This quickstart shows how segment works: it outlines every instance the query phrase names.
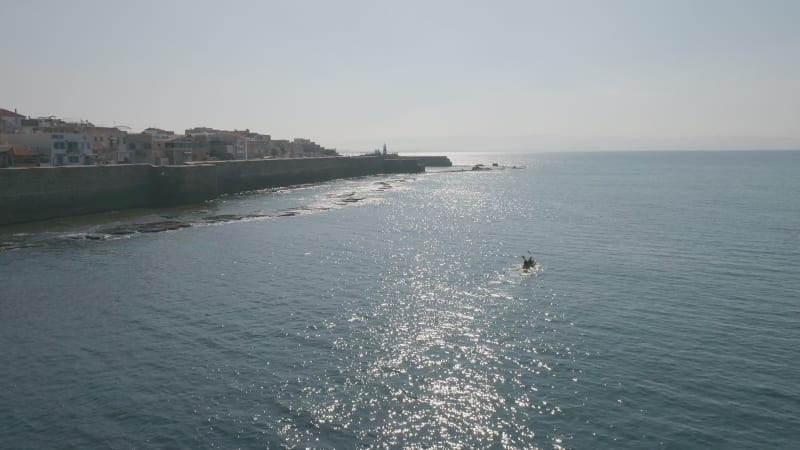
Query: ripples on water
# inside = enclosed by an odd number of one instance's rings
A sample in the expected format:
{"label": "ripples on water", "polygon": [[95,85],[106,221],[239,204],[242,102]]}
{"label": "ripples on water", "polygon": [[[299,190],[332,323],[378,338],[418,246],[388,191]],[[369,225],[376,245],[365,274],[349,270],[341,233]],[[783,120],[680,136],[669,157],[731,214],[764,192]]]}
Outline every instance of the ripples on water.
{"label": "ripples on water", "polygon": [[[228,197],[204,207],[154,212],[110,220],[118,223],[147,222],[167,215],[193,224],[182,230],[95,241],[77,238],[95,233],[108,223],[63,223],[59,231],[39,232],[18,238],[37,246],[0,253],[0,265],[7,275],[0,296],[0,448],[82,447],[549,448],[786,448],[798,440],[798,357],[800,202],[796,199],[798,154],[723,154],[509,155],[500,163],[525,165],[527,169],[346,180],[298,189]],[[529,273],[520,271],[521,256],[530,250],[540,263]],[[209,223],[207,216],[232,218]]]}
{"label": "ripples on water", "polygon": [[[495,220],[482,209],[491,204],[486,195],[448,184],[458,183],[457,174],[443,174],[445,186],[435,192],[415,189],[403,193],[403,200],[386,209],[384,218],[367,223],[379,227],[378,242],[369,238],[347,241],[348,251],[367,256],[365,267],[359,269],[374,276],[358,301],[346,307],[346,316],[328,321],[305,337],[320,344],[309,358],[322,359],[327,370],[291,380],[277,396],[301,416],[296,420],[283,416],[279,430],[291,446],[349,446],[355,442],[365,446],[445,447],[529,446],[536,440],[532,424],[541,416],[560,414],[559,406],[547,401],[554,371],[565,377],[575,371],[560,366],[572,360],[571,349],[547,337],[559,329],[550,294],[542,293],[533,305],[530,290],[537,289],[537,272],[522,273],[517,256],[501,255],[506,265],[488,272],[477,254],[496,253],[497,243],[478,232]],[[542,441],[561,439],[560,434],[545,432]],[[359,234],[370,234],[365,228]]]}

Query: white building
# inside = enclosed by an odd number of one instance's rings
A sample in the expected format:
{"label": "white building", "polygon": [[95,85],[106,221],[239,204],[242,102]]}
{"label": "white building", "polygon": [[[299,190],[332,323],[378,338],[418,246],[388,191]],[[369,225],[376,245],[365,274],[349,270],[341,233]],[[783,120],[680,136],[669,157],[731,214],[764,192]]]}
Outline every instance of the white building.
{"label": "white building", "polygon": [[95,159],[92,149],[92,142],[88,134],[71,132],[39,132],[35,133],[5,134],[0,136],[0,140],[12,145],[24,145],[29,147],[39,154],[46,164],[55,166],[74,165],[84,165],[93,164]]}

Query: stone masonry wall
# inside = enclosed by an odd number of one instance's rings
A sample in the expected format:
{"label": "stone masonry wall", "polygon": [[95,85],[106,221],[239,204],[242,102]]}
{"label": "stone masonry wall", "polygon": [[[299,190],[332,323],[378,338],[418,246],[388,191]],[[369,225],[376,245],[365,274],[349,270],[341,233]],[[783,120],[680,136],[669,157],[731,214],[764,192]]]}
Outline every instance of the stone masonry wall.
{"label": "stone masonry wall", "polygon": [[33,221],[68,216],[141,207],[153,207],[197,203],[213,199],[221,195],[264,188],[323,181],[332,179],[388,173],[419,172],[425,169],[415,160],[395,160],[372,157],[327,157],[321,158],[280,159],[217,162],[179,166],[125,165],[0,169],[0,225]]}

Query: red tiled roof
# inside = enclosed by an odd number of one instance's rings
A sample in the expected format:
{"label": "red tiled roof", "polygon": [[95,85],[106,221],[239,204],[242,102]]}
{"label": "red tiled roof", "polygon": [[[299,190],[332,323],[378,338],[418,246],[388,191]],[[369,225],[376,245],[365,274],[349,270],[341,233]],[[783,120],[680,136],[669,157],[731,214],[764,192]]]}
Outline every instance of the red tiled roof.
{"label": "red tiled roof", "polygon": [[23,156],[38,156],[35,152],[28,148],[24,147],[12,147],[10,151],[11,154],[16,157]]}
{"label": "red tiled roof", "polygon": [[0,117],[18,117],[23,118],[26,116],[1,108],[0,109]]}

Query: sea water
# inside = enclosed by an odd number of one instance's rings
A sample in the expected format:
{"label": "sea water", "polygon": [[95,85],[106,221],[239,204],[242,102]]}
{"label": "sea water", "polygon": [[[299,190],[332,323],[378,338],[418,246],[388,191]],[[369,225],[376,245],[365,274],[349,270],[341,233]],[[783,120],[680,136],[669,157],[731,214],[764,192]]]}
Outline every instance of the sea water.
{"label": "sea water", "polygon": [[[4,238],[31,246],[0,253],[0,448],[373,448],[794,448],[800,438],[800,152],[645,152],[641,153],[451,154],[457,167],[420,174],[362,178],[230,196],[203,205],[4,229]],[[110,236],[100,233],[109,223],[163,220],[162,215],[194,225],[177,231]],[[538,261],[532,271],[521,270],[522,257],[531,255]],[[471,165],[495,163],[494,171],[470,171]],[[203,219],[224,214],[235,219],[218,221]]]}

